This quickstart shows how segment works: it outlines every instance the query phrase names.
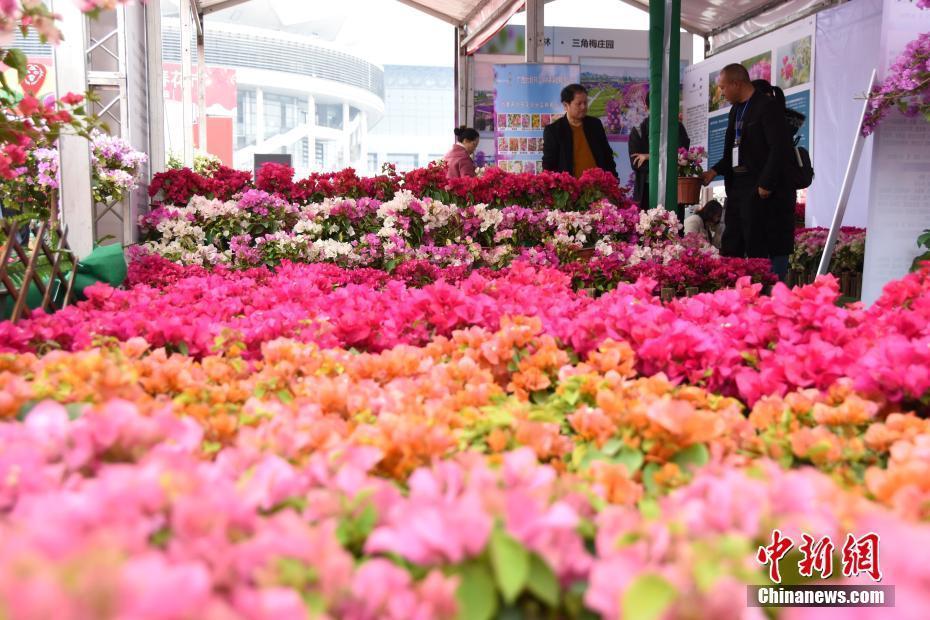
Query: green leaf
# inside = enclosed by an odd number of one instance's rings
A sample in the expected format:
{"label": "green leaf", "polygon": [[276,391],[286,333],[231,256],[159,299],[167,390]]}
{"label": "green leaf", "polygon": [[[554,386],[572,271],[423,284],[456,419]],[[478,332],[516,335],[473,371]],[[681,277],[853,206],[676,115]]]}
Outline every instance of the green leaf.
{"label": "green leaf", "polygon": [[29,413],[40,401],[36,400],[29,400],[24,403],[21,406],[18,412],[17,411],[16,419],[21,422],[25,420]]}
{"label": "green leaf", "polygon": [[27,75],[27,70],[28,60],[25,54],[20,50],[15,48],[7,49],[7,52],[4,58],[4,63],[17,71],[18,79],[21,82]]}
{"label": "green leaf", "polygon": [[654,479],[655,473],[659,470],[659,466],[657,463],[651,462],[644,467],[642,477],[644,487],[647,493],[653,494],[657,490],[656,483]]}
{"label": "green leaf", "polygon": [[706,444],[694,444],[680,451],[672,457],[672,461],[683,469],[690,465],[700,467],[706,464],[709,460],[710,456]]}
{"label": "green leaf", "polygon": [[642,499],[638,505],[638,509],[645,520],[658,520],[661,516],[661,508],[656,500],[652,499]]}
{"label": "green leaf", "polygon": [[601,460],[605,460],[605,455],[601,451],[593,447],[591,447],[584,452],[580,462],[579,469],[585,469],[589,467],[593,461]]}
{"label": "green leaf", "polygon": [[489,550],[491,562],[499,588],[506,602],[511,604],[515,601],[526,585],[530,570],[529,552],[517,541],[501,529],[496,529],[492,532]]}
{"label": "green leaf", "polygon": [[527,589],[536,597],[554,609],[559,606],[560,589],[558,581],[554,573],[547,563],[534,552],[530,557],[529,575]]}
{"label": "green leaf", "polygon": [[611,461],[616,464],[622,464],[626,467],[628,474],[633,475],[643,464],[644,460],[644,456],[642,452],[638,450],[626,447],[625,446]]}
{"label": "green leaf", "polygon": [[601,451],[606,455],[612,457],[617,454],[624,445],[624,443],[619,439],[614,438],[608,441],[602,446]]}
{"label": "green leaf", "polygon": [[922,247],[926,247],[930,248],[930,230],[926,230],[918,237],[917,242],[918,246]]}
{"label": "green leaf", "polygon": [[459,605],[459,620],[490,620],[498,610],[498,599],[494,584],[494,580],[489,567],[482,563],[470,563],[462,566],[460,572],[461,581],[457,590],[457,597]]}
{"label": "green leaf", "polygon": [[69,420],[73,421],[79,418],[82,414],[88,403],[69,403],[64,405],[65,408],[68,414]]}
{"label": "green leaf", "polygon": [[636,578],[623,594],[621,602],[623,620],[654,620],[661,617],[678,596],[677,590],[671,583],[659,575],[647,573]]}
{"label": "green leaf", "polygon": [[182,341],[178,343],[177,348],[180,353],[185,356],[189,356],[189,348],[186,342]]}
{"label": "green leaf", "polygon": [[206,454],[211,455],[219,452],[222,448],[222,444],[219,442],[207,441],[205,440],[202,445],[202,451]]}

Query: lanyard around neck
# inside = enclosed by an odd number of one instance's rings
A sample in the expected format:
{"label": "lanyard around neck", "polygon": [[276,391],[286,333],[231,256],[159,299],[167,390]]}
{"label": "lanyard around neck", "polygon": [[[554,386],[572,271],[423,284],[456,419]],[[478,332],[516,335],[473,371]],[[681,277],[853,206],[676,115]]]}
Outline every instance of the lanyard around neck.
{"label": "lanyard around neck", "polygon": [[736,137],[738,141],[740,137],[742,130],[742,126],[743,118],[750,105],[751,99],[748,99],[736,113]]}

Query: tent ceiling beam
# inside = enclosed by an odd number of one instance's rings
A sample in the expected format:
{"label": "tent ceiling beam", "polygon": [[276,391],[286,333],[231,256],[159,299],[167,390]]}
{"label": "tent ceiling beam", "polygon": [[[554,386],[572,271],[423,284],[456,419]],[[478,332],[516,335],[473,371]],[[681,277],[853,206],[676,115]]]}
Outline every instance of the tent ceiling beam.
{"label": "tent ceiling beam", "polygon": [[469,23],[482,10],[489,4],[490,0],[482,0],[474,5],[471,11],[467,14],[462,23],[465,24]]}
{"label": "tent ceiling beam", "polygon": [[431,16],[457,27],[461,25],[467,21],[467,18],[463,20],[457,20],[454,16],[444,13],[416,0],[397,0],[401,3],[421,11]]}

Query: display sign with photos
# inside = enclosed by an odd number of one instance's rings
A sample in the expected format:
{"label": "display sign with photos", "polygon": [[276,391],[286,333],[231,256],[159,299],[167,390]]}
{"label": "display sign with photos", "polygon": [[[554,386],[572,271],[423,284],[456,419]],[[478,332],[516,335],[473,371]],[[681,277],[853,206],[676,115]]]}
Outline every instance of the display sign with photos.
{"label": "display sign with photos", "polygon": [[559,119],[564,114],[560,98],[561,89],[580,80],[580,67],[573,64],[510,64],[495,66],[494,118],[497,165],[507,172],[534,173],[542,171],[543,131],[546,126]]}

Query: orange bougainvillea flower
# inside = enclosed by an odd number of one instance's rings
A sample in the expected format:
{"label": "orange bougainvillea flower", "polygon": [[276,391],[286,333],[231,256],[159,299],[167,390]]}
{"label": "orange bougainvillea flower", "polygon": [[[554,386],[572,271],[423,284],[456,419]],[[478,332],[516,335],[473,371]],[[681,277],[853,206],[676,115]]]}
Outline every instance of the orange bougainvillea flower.
{"label": "orange bougainvillea flower", "polygon": [[813,428],[804,427],[791,434],[790,439],[793,452],[796,457],[808,459],[817,466],[835,462],[841,458],[843,445],[840,439],[826,427],[820,426]]}
{"label": "orange bougainvillea flower", "polygon": [[619,342],[608,339],[601,343],[596,351],[591,352],[586,361],[597,373],[606,374],[613,372],[624,378],[632,378],[636,375],[635,367],[636,361],[635,354],[631,346],[625,342]]}
{"label": "orange bougainvillea flower", "polygon": [[596,461],[591,464],[589,475],[594,484],[594,489],[609,503],[621,505],[634,505],[642,498],[644,493],[642,485],[634,480],[624,465],[610,463],[603,461]]}
{"label": "orange bougainvillea flower", "polygon": [[599,448],[613,436],[617,434],[617,425],[601,410],[584,406],[567,417],[573,430],[584,440],[594,441]]}

